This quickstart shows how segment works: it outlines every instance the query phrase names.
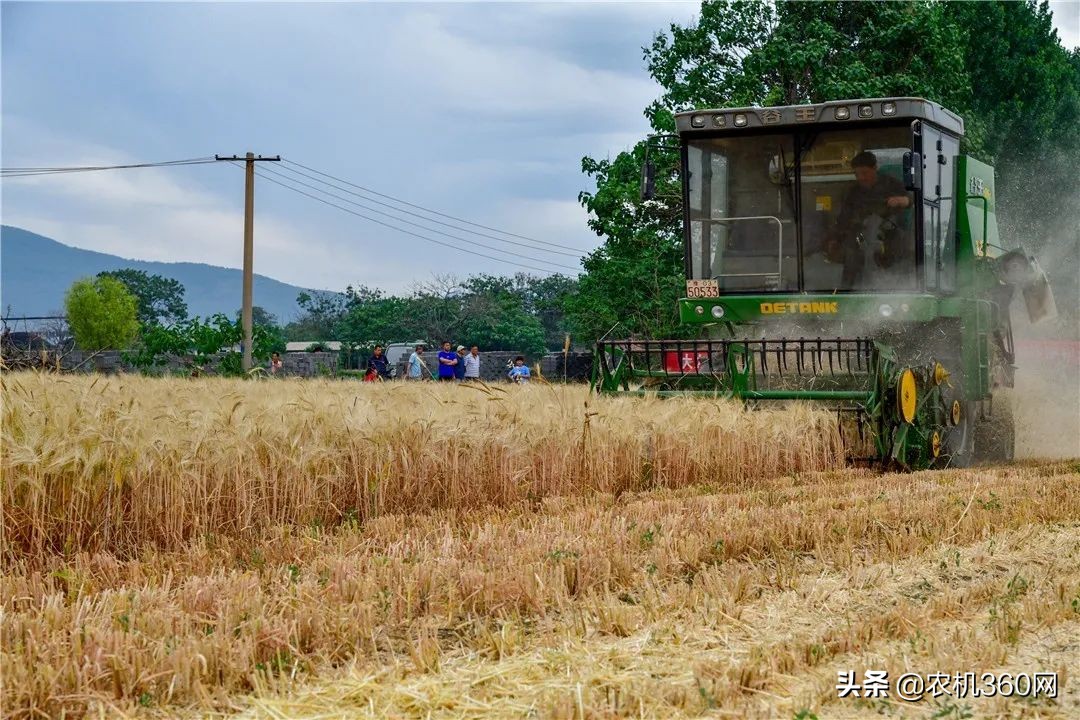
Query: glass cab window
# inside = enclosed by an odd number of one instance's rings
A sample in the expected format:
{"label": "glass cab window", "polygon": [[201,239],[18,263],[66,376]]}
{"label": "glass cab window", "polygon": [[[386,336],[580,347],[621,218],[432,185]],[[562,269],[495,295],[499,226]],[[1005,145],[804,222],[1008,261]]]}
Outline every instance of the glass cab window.
{"label": "glass cab window", "polygon": [[687,268],[691,279],[717,279],[721,292],[811,292],[916,290],[920,284],[916,269],[915,197],[903,185],[903,158],[912,145],[909,125],[890,127],[834,130],[800,134],[744,135],[690,141],[687,146],[686,171],[688,197]]}
{"label": "glass cab window", "polygon": [[794,157],[793,139],[789,134],[712,139],[694,142],[688,146],[687,169],[689,204],[689,234],[688,263],[691,279],[718,279],[720,290],[729,292],[795,291],[798,283],[797,244],[795,228],[793,167]]}
{"label": "glass cab window", "polygon": [[910,149],[910,131],[907,126],[822,132],[802,138],[799,167],[803,254],[804,290],[811,292],[842,290],[912,290],[917,287],[914,200],[903,184],[903,157]]}

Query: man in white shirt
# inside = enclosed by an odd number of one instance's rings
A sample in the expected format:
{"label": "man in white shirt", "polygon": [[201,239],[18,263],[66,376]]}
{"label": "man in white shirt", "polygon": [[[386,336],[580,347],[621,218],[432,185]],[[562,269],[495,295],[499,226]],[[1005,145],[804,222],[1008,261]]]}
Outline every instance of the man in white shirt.
{"label": "man in white shirt", "polygon": [[480,376],[480,360],[478,346],[472,346],[469,354],[465,356],[464,360],[465,372],[464,376],[466,380],[472,379],[479,380]]}

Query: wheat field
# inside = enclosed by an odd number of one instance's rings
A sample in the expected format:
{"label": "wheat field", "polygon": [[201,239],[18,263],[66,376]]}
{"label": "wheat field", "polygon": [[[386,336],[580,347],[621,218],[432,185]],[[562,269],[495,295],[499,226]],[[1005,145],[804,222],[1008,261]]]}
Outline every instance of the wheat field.
{"label": "wheat field", "polygon": [[[591,398],[580,388],[543,386],[497,388],[388,384],[64,377],[12,373],[3,377],[3,573],[0,584],[3,717],[254,717],[486,718],[867,717],[1076,717],[1080,709],[1080,462],[1028,462],[998,468],[904,474],[845,468],[833,416],[804,407],[750,412],[726,403]],[[880,700],[835,697],[838,669],[1058,672],[1059,698]]]}

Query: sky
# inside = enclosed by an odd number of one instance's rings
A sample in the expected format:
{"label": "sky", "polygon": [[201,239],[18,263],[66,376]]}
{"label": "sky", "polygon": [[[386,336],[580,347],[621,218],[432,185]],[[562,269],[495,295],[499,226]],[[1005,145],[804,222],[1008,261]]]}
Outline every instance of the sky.
{"label": "sky", "polygon": [[[298,165],[260,164],[255,194],[255,271],[303,287],[339,290],[351,283],[402,293],[436,275],[505,274],[520,271],[577,273],[579,257],[600,245],[576,197],[593,184],[580,170],[582,156],[614,157],[649,131],[642,111],[661,91],[644,70],[641,48],[671,23],[689,24],[699,9],[698,3],[271,3],[3,3],[0,7],[0,148],[4,167],[115,164],[252,153],[284,158],[380,193],[530,239],[471,229],[528,246],[524,247],[425,223],[460,238],[449,238],[371,212],[387,209],[335,188],[331,202],[449,244],[443,247],[341,211],[272,183],[285,177],[311,184]],[[9,179],[2,186],[2,220],[77,247],[145,260],[202,262],[237,268],[242,262],[243,172],[227,162],[202,165]],[[1059,34],[1067,48],[1080,45],[1080,3],[1052,3]],[[531,257],[524,259],[478,246],[476,242]],[[500,258],[509,263],[467,254],[467,250]]]}

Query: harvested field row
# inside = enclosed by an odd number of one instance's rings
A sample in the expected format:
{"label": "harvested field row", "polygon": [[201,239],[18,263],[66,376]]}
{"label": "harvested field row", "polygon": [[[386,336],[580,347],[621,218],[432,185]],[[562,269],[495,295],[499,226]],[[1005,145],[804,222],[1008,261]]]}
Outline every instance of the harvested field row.
{"label": "harvested field row", "polygon": [[[796,717],[801,713],[833,718],[892,717],[992,717],[1071,718],[1080,712],[1080,695],[1075,688],[1080,654],[1080,615],[1058,596],[1062,585],[1080,589],[1078,526],[1053,530],[1025,530],[996,534],[974,545],[946,545],[897,563],[879,563],[844,572],[797,571],[784,591],[767,591],[742,606],[739,619],[710,606],[709,598],[673,587],[650,598],[643,610],[615,597],[583,604],[579,624],[562,623],[525,637],[511,624],[501,625],[502,652],[496,655],[448,648],[442,656],[403,657],[386,664],[358,663],[336,679],[304,687],[286,697],[257,697],[243,718],[407,717],[549,717],[570,720],[583,717]],[[894,679],[905,672],[1057,672],[1065,691],[1060,698],[927,698],[921,703],[836,697],[837,670],[885,669]],[[1024,597],[1008,600],[1019,578],[1025,583]],[[1008,601],[1008,620],[996,613]]]}
{"label": "harvested field row", "polygon": [[512,505],[525,500],[592,492],[615,493],[707,483],[743,485],[750,480],[841,466],[844,454],[833,415],[804,407],[750,413],[737,404],[703,401],[689,404],[590,397],[583,387],[543,386],[505,388],[402,383],[390,386],[334,381],[291,382],[47,376],[23,373],[3,377],[3,558],[8,562],[40,562],[51,555],[101,551],[131,558],[143,548],[177,549],[204,537],[256,538],[266,529],[282,525],[329,526],[343,522],[362,523],[388,514]]}
{"label": "harvested field row", "polygon": [[[981,470],[880,476],[864,471],[806,473],[745,483],[543,500],[506,507],[378,517],[328,530],[315,526],[266,529],[254,542],[230,537],[204,538],[177,552],[145,551],[137,559],[86,553],[25,563],[2,578],[4,709],[15,718],[99,709],[150,715],[245,711],[255,716],[506,717],[534,711],[537,717],[680,717],[719,707],[738,717],[770,717],[809,708],[833,717],[871,709],[834,698],[838,666],[960,670],[1069,671],[1080,614],[1080,466],[1060,463]],[[1068,717],[1076,699],[1075,679],[1062,675],[1064,698],[1031,707],[1042,717]],[[885,710],[911,714],[902,704]]]}

